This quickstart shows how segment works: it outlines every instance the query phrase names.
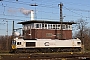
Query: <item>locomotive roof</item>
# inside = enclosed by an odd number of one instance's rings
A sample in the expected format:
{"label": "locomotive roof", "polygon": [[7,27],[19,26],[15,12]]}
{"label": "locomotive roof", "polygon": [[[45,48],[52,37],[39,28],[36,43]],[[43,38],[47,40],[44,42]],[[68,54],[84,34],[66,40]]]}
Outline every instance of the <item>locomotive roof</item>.
{"label": "locomotive roof", "polygon": [[[24,24],[22,25],[26,24],[37,23],[43,23],[56,24],[60,24],[61,22],[57,21],[50,21],[38,20],[30,20],[30,21],[18,22],[18,24]],[[63,22],[61,23],[64,24],[68,24],[72,25],[73,24],[77,24],[74,22]]]}

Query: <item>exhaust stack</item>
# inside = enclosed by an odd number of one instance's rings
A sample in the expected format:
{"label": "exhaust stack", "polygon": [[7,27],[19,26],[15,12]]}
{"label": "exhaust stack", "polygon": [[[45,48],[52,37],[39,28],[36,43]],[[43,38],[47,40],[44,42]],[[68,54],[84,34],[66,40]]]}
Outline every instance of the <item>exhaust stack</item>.
{"label": "exhaust stack", "polygon": [[34,10],[31,10],[31,20],[34,20]]}

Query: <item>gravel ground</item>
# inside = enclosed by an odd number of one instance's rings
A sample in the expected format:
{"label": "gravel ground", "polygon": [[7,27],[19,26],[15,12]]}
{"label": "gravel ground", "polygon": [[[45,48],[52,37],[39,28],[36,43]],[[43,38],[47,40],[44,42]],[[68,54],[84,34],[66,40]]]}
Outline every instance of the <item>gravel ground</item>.
{"label": "gravel ground", "polygon": [[7,54],[3,53],[1,54],[0,55],[0,60],[90,60],[90,53],[84,53],[86,54],[78,53],[24,53],[20,54],[22,53],[16,54],[11,54],[5,53]]}

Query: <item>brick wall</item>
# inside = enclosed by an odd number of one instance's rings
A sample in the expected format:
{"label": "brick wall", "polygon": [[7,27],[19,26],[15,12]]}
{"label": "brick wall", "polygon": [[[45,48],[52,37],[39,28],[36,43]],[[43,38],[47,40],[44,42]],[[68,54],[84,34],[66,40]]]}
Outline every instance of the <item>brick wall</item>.
{"label": "brick wall", "polygon": [[[31,31],[31,35],[28,34],[30,34],[30,30],[24,31],[24,38],[27,39],[36,39],[34,38],[43,39],[60,39],[60,30],[51,30],[47,29],[49,30],[45,29],[32,29]],[[71,39],[72,37],[72,30],[63,30],[63,39]]]}

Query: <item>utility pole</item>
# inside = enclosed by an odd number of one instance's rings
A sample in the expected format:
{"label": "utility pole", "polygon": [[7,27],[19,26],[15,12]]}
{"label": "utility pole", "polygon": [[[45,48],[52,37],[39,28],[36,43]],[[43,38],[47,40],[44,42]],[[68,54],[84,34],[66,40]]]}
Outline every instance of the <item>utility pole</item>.
{"label": "utility pole", "polygon": [[6,21],[7,23],[7,37],[8,35],[8,21]]}
{"label": "utility pole", "polygon": [[14,39],[14,22],[13,20],[13,25],[12,36]]}
{"label": "utility pole", "polygon": [[[9,41],[11,42],[10,45],[12,45],[12,40],[14,40],[14,20],[12,23],[12,39]],[[12,48],[10,48],[11,53],[12,52]]]}
{"label": "utility pole", "polygon": [[8,51],[9,45],[8,34],[8,21],[6,21],[7,23],[7,32],[6,30],[7,34],[7,49]]}
{"label": "utility pole", "polygon": [[83,30],[83,24],[82,26],[81,34],[82,46],[82,53],[85,53],[84,42]]}
{"label": "utility pole", "polygon": [[63,23],[62,11],[62,9],[63,3],[61,3],[57,5],[60,7],[60,19],[61,27],[60,34],[61,32],[60,37],[60,39],[63,39],[63,27],[61,26],[63,26],[62,22]]}

